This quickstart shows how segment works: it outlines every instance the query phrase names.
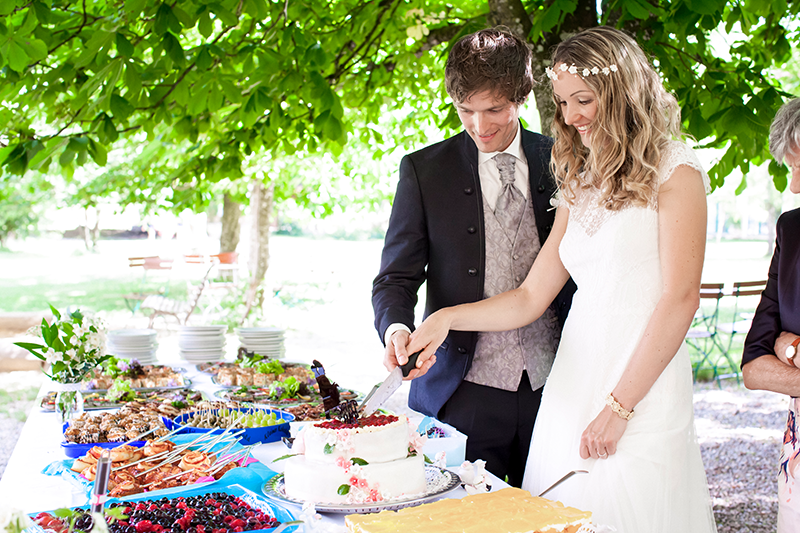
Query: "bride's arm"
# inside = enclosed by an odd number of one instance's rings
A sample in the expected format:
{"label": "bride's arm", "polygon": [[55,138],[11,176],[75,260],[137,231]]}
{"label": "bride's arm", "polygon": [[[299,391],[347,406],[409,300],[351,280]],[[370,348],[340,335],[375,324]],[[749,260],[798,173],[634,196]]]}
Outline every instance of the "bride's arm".
{"label": "bride's arm", "polygon": [[558,249],[566,229],[569,209],[560,206],[557,211],[553,228],[523,283],[520,287],[481,301],[442,309],[432,314],[411,334],[408,352],[412,353],[423,350],[418,359],[417,367],[422,369],[424,363],[430,359],[446,337],[449,330],[470,331],[503,331],[517,328],[531,323],[541,315],[555,298],[568,280],[569,275],[560,260]]}
{"label": "bride's arm", "polygon": [[[659,249],[663,280],[663,292],[649,321],[643,335],[617,385],[610,392],[625,410],[633,410],[650,389],[680,348],[699,303],[699,292],[705,248],[707,215],[706,198],[703,183],[698,171],[686,166],[680,166],[662,186],[658,195],[659,225]],[[602,457],[605,450],[609,455],[615,453],[617,444],[628,423],[606,406],[582,434],[580,453],[583,458]]]}

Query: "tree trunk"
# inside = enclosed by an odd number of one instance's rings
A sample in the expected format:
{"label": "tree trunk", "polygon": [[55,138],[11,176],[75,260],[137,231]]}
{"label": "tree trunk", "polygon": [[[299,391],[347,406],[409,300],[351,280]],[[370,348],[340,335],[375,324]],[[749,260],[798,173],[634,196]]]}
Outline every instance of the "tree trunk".
{"label": "tree trunk", "polygon": [[545,67],[551,66],[550,61],[552,53],[559,43],[569,37],[581,31],[598,25],[598,14],[595,0],[578,0],[576,9],[571,15],[567,15],[559,29],[558,33],[545,33],[542,41],[531,43],[533,47],[533,55],[532,66],[535,80],[540,80],[533,90],[537,108],[539,112],[542,134],[552,136],[551,126],[555,115],[556,108],[553,100],[551,82],[545,75]]}
{"label": "tree trunk", "polygon": [[84,211],[83,239],[87,251],[92,251],[92,242],[90,233],[89,218],[89,208],[85,206]]}
{"label": "tree trunk", "polygon": [[240,239],[240,228],[241,206],[237,201],[234,201],[227,192],[224,196],[224,200],[222,218],[222,226],[220,240],[220,253],[235,252]]}
{"label": "tree trunk", "polygon": [[244,321],[253,307],[260,307],[263,302],[263,293],[260,289],[268,268],[269,252],[269,235],[270,219],[274,205],[274,184],[265,185],[259,178],[252,178],[250,190],[251,228],[250,253],[248,264],[250,276],[246,302],[246,310],[242,319]]}
{"label": "tree trunk", "polygon": [[95,223],[91,230],[92,250],[96,250],[98,239],[99,241],[99,235],[100,231],[99,226],[99,210],[96,209]]}

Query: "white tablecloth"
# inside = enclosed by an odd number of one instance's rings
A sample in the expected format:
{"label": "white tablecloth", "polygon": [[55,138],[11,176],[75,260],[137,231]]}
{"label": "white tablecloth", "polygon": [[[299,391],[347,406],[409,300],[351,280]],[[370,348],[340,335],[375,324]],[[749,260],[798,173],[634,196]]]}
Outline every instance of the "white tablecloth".
{"label": "white tablecloth", "polygon": [[[50,383],[45,383],[24,427],[0,482],[0,500],[4,507],[17,508],[29,513],[79,505],[85,503],[85,496],[82,490],[74,486],[59,476],[51,476],[40,473],[48,464],[67,458],[60,447],[63,437],[58,417],[55,413],[44,412],[38,407],[41,399],[51,388]],[[273,459],[286,454],[288,450],[282,442],[258,445],[252,455],[272,470],[281,471],[280,462],[272,463]],[[209,375],[197,371],[193,365],[188,365],[186,375],[192,382],[192,388],[204,391],[210,396],[217,387],[212,383]],[[343,514],[323,514],[323,521],[331,523],[344,524]],[[508,486],[497,478],[490,475],[493,490]],[[444,497],[461,498],[467,494],[463,489],[459,488]],[[291,506],[290,510],[296,515],[300,515],[300,506]]]}

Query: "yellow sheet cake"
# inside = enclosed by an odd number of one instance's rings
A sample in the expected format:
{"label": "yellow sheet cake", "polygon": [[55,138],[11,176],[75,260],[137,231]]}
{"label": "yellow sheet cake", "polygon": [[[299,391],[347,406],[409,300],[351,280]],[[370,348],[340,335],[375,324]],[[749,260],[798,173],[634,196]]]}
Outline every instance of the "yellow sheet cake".
{"label": "yellow sheet cake", "polygon": [[431,503],[395,511],[384,511],[377,514],[363,515],[349,515],[344,519],[348,528],[352,533],[384,533],[401,531],[405,533],[480,533],[493,532],[516,533],[575,533],[583,525],[591,522],[591,514],[544,498],[534,497],[527,491],[516,488],[507,488],[498,491],[470,496],[460,499],[444,499]]}

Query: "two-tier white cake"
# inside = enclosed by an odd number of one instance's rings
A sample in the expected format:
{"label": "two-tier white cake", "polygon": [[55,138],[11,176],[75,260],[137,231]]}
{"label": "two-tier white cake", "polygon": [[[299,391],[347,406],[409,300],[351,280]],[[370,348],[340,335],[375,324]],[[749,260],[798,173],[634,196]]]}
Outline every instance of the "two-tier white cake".
{"label": "two-tier white cake", "polygon": [[297,454],[288,459],[284,472],[285,491],[289,497],[317,503],[355,504],[390,500],[422,494],[426,489],[424,456],[412,448],[415,440],[407,418],[403,416],[373,414],[351,425],[338,420],[329,420],[306,426],[298,435],[291,450]]}

